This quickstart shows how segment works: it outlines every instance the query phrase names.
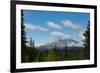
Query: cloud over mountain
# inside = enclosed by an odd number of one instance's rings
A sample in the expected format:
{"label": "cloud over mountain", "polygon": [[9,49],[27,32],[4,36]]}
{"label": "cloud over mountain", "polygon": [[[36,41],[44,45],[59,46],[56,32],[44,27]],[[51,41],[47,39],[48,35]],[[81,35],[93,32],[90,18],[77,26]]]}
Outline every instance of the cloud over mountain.
{"label": "cloud over mountain", "polygon": [[79,35],[75,34],[68,34],[61,32],[57,31],[53,31],[49,34],[52,36],[56,38],[67,39],[80,38],[82,37],[82,33],[78,34]]}

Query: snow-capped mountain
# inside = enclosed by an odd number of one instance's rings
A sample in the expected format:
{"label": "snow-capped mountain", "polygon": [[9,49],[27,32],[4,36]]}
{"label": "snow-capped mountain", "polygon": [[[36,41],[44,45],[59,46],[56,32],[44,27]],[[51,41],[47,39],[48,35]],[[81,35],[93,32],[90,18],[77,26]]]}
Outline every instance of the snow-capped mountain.
{"label": "snow-capped mountain", "polygon": [[58,48],[62,48],[66,46],[71,47],[81,47],[80,44],[81,43],[72,39],[62,39],[64,40],[61,39],[59,40],[57,40],[53,42],[49,43],[47,43],[38,47],[39,48],[43,48],[47,49],[52,48],[56,46]]}

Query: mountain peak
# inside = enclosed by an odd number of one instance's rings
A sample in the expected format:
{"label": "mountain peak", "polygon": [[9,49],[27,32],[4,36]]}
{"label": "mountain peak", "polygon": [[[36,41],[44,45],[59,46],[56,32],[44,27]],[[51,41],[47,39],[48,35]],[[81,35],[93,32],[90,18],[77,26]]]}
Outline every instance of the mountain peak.
{"label": "mountain peak", "polygon": [[52,48],[56,45],[57,48],[62,48],[66,46],[67,45],[69,47],[80,47],[80,43],[78,41],[71,39],[60,39],[55,41],[54,42],[48,43],[47,43],[44,45],[39,46],[39,48],[43,48],[47,49]]}

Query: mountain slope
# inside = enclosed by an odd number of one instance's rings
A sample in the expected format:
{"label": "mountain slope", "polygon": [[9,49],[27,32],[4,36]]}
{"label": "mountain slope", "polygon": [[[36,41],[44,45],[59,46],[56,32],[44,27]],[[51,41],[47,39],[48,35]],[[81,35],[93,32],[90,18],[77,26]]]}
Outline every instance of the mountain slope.
{"label": "mountain slope", "polygon": [[47,49],[52,48],[56,46],[58,48],[62,48],[66,46],[69,47],[81,47],[79,42],[72,39],[67,39],[61,40],[62,39],[58,40],[57,40],[53,42],[47,44],[47,43],[38,47],[39,48],[43,48]]}

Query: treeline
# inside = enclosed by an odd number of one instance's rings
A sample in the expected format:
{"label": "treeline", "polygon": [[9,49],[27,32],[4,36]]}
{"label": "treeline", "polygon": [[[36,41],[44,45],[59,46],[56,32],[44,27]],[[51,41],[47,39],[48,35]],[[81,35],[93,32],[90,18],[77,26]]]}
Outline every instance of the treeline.
{"label": "treeline", "polygon": [[73,60],[84,60],[85,59],[84,54],[84,49],[81,47],[67,47],[67,45],[63,48],[57,48],[56,45],[52,48],[47,49],[45,48],[40,48],[40,49],[35,47],[34,45],[34,43],[35,45],[34,40],[33,41],[31,37],[30,39],[29,46],[26,46],[26,56],[21,56],[24,57],[24,61],[22,62],[39,62],[54,61],[58,61]]}
{"label": "treeline", "polygon": [[49,49],[40,49],[33,47],[28,47],[26,48],[27,50],[27,54],[26,52],[25,60],[22,62],[40,62],[53,61],[59,61],[72,60],[81,60],[85,59],[83,55],[83,49],[82,48],[78,48],[77,50],[77,48],[73,49],[68,49],[67,47],[60,49],[56,48],[56,47]]}

